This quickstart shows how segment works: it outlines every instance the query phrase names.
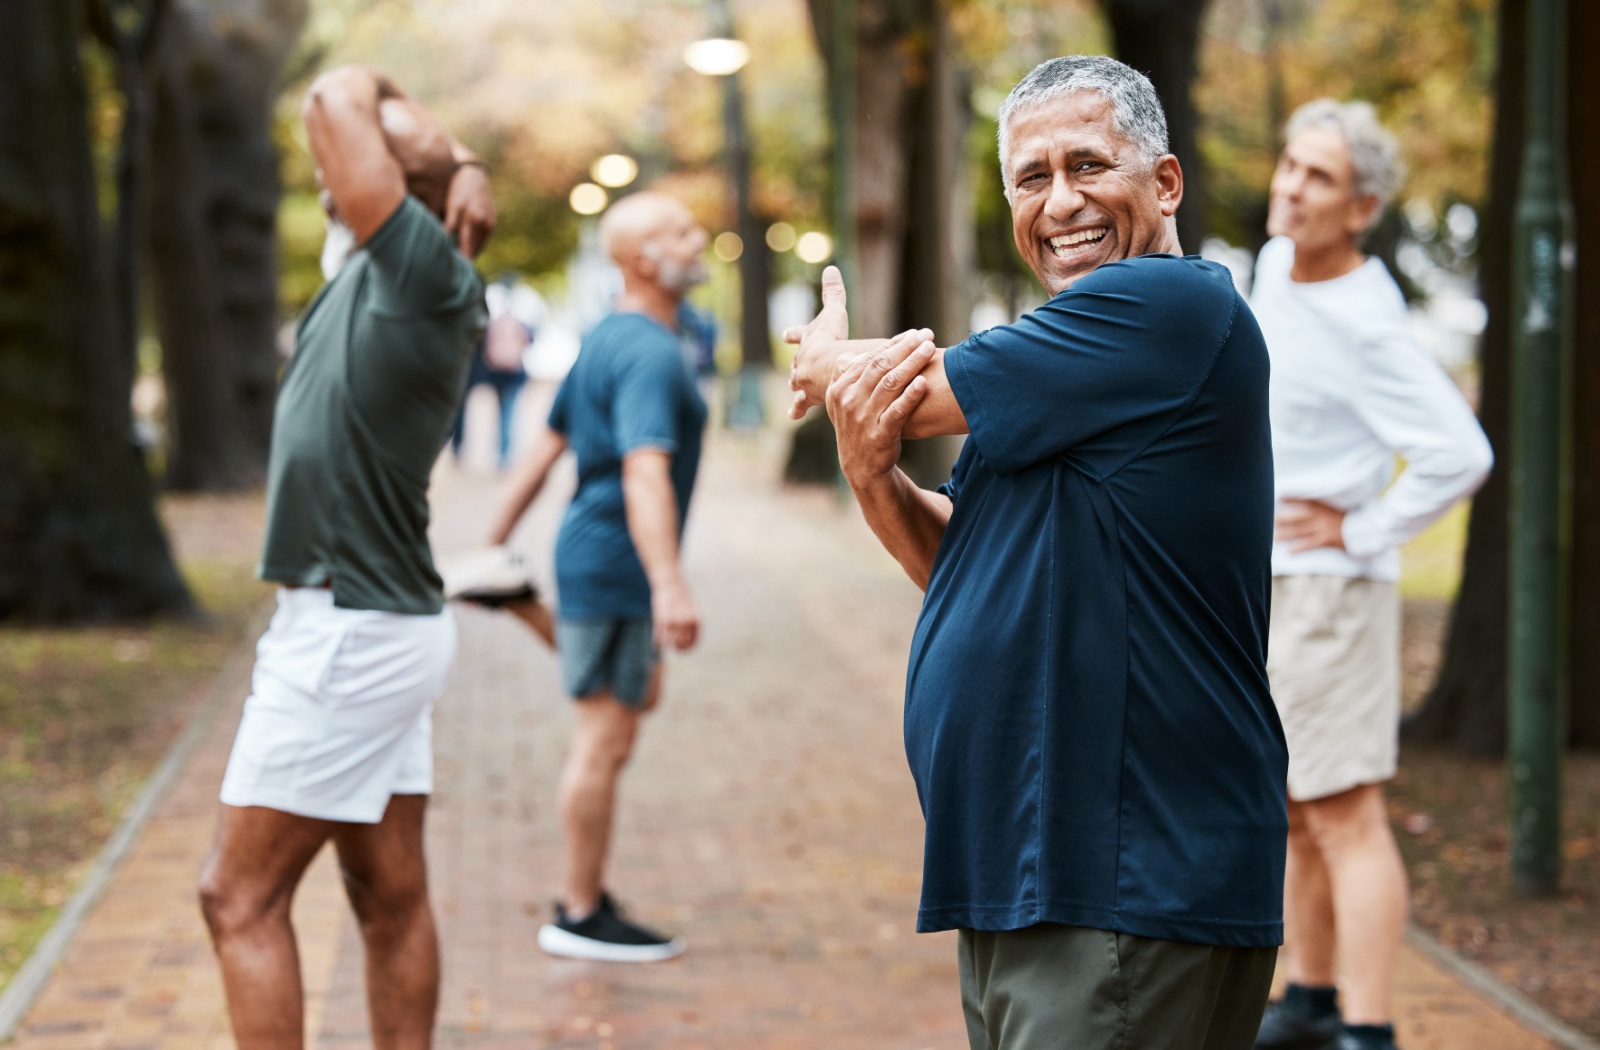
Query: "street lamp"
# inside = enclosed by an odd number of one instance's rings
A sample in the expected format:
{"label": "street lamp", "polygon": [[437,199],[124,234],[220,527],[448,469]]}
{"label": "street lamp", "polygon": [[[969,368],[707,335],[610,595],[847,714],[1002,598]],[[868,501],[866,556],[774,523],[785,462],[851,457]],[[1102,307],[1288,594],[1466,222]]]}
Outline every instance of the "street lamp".
{"label": "street lamp", "polygon": [[762,399],[762,377],[772,366],[767,297],[770,280],[770,263],[764,230],[754,215],[751,197],[750,152],[739,72],[750,60],[749,46],[735,37],[729,0],[707,0],[707,12],[712,36],[690,43],[684,50],[684,62],[697,73],[722,78],[724,109],[724,158],[736,198],[736,220],[733,232],[740,246],[737,256],[741,289],[740,342],[743,360],[735,397],[728,402],[725,422],[736,427],[760,427],[766,419]]}
{"label": "street lamp", "polygon": [[639,175],[639,164],[633,157],[623,154],[608,154],[597,159],[591,167],[591,175],[596,183],[603,187],[617,189],[631,185]]}
{"label": "street lamp", "polygon": [[569,195],[569,204],[576,213],[583,216],[597,215],[605,209],[609,200],[608,195],[602,187],[593,183],[585,182],[575,186]]}

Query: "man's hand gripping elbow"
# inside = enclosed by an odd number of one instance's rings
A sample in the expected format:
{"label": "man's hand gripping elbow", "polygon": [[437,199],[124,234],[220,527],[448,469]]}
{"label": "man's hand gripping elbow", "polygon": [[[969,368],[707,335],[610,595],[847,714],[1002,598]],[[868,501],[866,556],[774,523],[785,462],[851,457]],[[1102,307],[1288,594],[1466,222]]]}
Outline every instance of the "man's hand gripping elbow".
{"label": "man's hand gripping elbow", "polygon": [[858,493],[884,483],[896,470],[907,423],[930,389],[927,378],[921,375],[936,353],[930,332],[920,329],[897,336],[872,353],[855,355],[826,388],[825,400],[828,413],[835,427],[842,473]]}

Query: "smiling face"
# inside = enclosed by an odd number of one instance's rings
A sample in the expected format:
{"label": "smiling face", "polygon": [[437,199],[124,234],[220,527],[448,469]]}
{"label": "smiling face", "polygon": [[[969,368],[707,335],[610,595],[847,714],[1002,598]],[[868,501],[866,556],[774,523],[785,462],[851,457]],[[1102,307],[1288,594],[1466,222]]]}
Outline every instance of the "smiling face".
{"label": "smiling face", "polygon": [[1378,204],[1376,196],[1359,194],[1348,142],[1336,128],[1312,126],[1297,133],[1284,148],[1271,181],[1268,234],[1292,238],[1298,250],[1317,252],[1354,246],[1372,219]]}
{"label": "smiling face", "polygon": [[1021,255],[1052,296],[1103,264],[1146,254],[1181,251],[1172,218],[1182,199],[1182,174],[1175,156],[1163,156],[1152,166],[1133,143],[1115,127],[1112,104],[1096,91],[1083,90],[1047,99],[1011,114],[1008,125],[1008,169],[1014,238]]}

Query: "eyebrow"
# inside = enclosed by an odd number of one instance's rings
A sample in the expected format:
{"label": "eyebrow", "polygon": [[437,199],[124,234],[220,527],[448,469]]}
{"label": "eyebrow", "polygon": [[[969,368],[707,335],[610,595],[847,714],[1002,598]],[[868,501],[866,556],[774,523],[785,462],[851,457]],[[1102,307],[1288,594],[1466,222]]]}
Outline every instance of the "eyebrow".
{"label": "eyebrow", "polygon": [[[1038,170],[1049,168],[1048,150],[1042,155],[1027,155],[1014,166],[1013,178],[1019,178]],[[1088,146],[1081,146],[1069,151],[1066,157],[1068,163],[1081,159],[1116,160],[1106,150]]]}

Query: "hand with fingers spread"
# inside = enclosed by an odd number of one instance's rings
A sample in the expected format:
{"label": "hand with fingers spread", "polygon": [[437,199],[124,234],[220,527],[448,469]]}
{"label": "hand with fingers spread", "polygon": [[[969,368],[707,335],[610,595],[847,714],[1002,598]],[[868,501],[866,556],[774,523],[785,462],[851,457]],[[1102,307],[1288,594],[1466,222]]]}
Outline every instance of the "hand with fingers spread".
{"label": "hand with fingers spread", "polygon": [[930,330],[920,329],[901,334],[870,353],[855,355],[829,385],[826,394],[827,410],[836,430],[842,471],[853,487],[860,489],[891,474],[900,458],[902,434],[913,412],[928,393],[928,381],[921,375],[936,353]]}

